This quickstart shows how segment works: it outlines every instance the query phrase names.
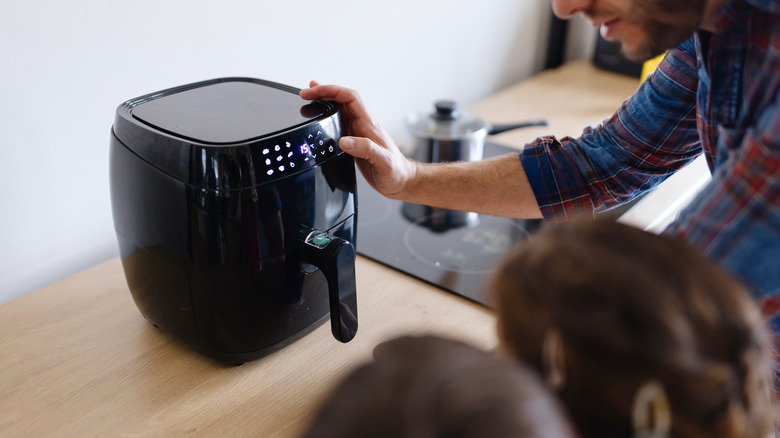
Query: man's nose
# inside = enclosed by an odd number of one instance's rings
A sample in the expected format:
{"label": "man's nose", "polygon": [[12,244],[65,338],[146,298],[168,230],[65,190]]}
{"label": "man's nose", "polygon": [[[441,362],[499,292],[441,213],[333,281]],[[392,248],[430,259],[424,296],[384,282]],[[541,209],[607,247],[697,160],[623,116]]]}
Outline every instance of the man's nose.
{"label": "man's nose", "polygon": [[559,18],[564,19],[570,18],[578,13],[582,12],[592,5],[593,0],[552,0],[552,6],[554,14]]}

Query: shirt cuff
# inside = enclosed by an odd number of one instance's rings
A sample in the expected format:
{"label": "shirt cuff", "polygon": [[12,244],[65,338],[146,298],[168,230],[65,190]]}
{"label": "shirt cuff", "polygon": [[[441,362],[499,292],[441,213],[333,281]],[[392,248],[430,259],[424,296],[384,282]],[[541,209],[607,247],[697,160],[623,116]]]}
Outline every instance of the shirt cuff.
{"label": "shirt cuff", "polygon": [[[585,214],[594,215],[593,203],[588,190],[588,185],[576,164],[565,152],[563,143],[552,136],[538,138],[535,142],[526,145],[520,153],[520,158],[525,172],[543,216],[547,220],[562,220]],[[563,138],[564,142],[569,138]]]}

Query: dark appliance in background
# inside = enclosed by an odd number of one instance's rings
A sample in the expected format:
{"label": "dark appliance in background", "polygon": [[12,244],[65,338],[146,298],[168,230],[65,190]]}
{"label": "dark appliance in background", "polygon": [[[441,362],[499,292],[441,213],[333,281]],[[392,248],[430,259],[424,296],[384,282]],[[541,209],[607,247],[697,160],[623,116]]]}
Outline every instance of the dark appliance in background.
{"label": "dark appliance in background", "polygon": [[117,108],[110,144],[110,183],[113,218],[127,284],[140,313],[155,325],[208,356],[226,362],[241,363],[258,358],[297,339],[330,317],[333,335],[342,343],[351,340],[358,328],[354,272],[357,211],[354,160],[337,147],[343,130],[337,106],[327,102],[306,102],[298,96],[298,89],[262,80],[247,78],[223,78],[177,87],[131,99]]}
{"label": "dark appliance in background", "polygon": [[563,64],[565,56],[565,51],[567,43],[568,29],[569,25],[567,20],[563,20],[555,16],[555,14],[551,13],[550,25],[548,33],[548,41],[547,54],[544,69],[549,69],[556,68]]}

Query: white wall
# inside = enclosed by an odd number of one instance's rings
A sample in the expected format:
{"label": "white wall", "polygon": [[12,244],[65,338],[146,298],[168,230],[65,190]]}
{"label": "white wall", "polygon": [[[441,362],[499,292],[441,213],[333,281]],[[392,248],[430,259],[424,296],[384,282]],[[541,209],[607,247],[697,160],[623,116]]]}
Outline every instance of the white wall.
{"label": "white wall", "polygon": [[342,84],[358,89],[375,116],[396,136],[403,134],[402,117],[407,111],[425,108],[436,98],[449,97],[466,105],[540,70],[544,59],[550,0],[397,0],[383,4],[362,0],[208,1],[198,0],[139,0],[129,1],[81,0],[0,0],[0,148],[2,155],[0,173],[0,303],[9,300],[117,255],[108,190],[108,149],[110,128],[116,107],[124,100],[168,87],[221,76],[251,76],[303,87],[311,79]]}

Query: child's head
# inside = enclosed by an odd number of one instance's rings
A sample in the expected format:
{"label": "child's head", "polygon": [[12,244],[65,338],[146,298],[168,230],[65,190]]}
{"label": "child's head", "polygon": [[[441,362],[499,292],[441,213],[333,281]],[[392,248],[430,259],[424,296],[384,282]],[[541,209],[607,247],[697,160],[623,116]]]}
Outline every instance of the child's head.
{"label": "child's head", "polygon": [[632,436],[632,409],[662,428],[666,419],[671,420],[672,437],[763,437],[771,429],[767,377],[771,366],[768,335],[759,311],[744,288],[714,264],[681,242],[606,220],[579,220],[548,226],[508,256],[494,278],[491,290],[497,303],[500,343],[511,355],[535,367],[555,387],[583,436]]}
{"label": "child's head", "polygon": [[304,435],[308,438],[325,437],[404,437],[423,438],[446,437],[476,437],[573,438],[572,428],[557,401],[535,372],[522,366],[505,361],[460,342],[431,336],[399,338],[379,345],[375,351],[375,361],[354,370],[329,396]]}

